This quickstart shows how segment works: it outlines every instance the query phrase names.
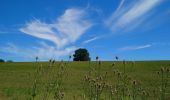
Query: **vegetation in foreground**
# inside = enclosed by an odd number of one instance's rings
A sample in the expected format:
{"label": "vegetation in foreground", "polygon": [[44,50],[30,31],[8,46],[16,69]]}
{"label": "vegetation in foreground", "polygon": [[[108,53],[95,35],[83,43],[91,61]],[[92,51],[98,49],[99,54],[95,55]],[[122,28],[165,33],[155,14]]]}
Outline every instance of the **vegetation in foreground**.
{"label": "vegetation in foreground", "polygon": [[23,63],[0,63],[0,99],[8,100],[170,100],[170,95],[169,70],[170,62],[168,61],[132,62],[120,61],[100,62],[96,56],[96,61],[92,62],[89,61],[85,62],[74,62],[66,61],[56,62],[52,60],[48,62]]}

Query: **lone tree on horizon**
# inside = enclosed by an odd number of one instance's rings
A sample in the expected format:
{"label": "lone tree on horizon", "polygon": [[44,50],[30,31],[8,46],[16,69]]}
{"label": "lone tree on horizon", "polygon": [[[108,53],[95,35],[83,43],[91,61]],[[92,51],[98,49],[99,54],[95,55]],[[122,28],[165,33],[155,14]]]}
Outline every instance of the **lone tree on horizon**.
{"label": "lone tree on horizon", "polygon": [[89,53],[87,49],[83,48],[80,48],[76,50],[74,55],[72,56],[74,57],[73,60],[74,61],[90,61]]}

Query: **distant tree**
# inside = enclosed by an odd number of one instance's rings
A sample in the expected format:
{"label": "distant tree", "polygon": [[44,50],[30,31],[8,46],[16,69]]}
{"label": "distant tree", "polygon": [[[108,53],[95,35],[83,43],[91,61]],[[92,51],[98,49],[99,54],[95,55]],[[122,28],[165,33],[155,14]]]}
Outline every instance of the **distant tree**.
{"label": "distant tree", "polygon": [[6,62],[2,59],[0,59],[0,62]]}
{"label": "distant tree", "polygon": [[7,60],[6,62],[10,62],[10,63],[14,61],[10,60]]}
{"label": "distant tree", "polygon": [[73,60],[76,61],[90,61],[89,53],[87,49],[83,48],[78,49],[76,50],[74,55],[72,56],[74,57]]}

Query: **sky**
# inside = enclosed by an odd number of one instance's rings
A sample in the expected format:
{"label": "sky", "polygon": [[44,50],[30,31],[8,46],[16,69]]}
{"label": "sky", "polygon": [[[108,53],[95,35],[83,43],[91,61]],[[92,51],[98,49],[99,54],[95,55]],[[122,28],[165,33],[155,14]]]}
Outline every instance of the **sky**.
{"label": "sky", "polygon": [[17,61],[35,61],[35,57],[38,56],[40,60],[56,59],[57,60],[67,60],[69,56],[73,54],[76,49],[81,48],[85,48],[89,51],[91,59],[94,60],[97,55],[102,60],[114,60],[117,55],[120,59],[129,60],[170,60],[170,0],[0,0],[0,57],[1,59]]}

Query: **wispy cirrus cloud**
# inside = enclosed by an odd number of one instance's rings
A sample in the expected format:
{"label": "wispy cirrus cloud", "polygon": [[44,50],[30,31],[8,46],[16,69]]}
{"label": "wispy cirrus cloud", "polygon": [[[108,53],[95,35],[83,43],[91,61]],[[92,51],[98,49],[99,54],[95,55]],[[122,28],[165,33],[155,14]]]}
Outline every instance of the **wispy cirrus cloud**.
{"label": "wispy cirrus cloud", "polygon": [[97,36],[95,37],[94,37],[84,41],[83,44],[86,44],[94,41],[101,38],[102,37]]}
{"label": "wispy cirrus cloud", "polygon": [[32,21],[28,23],[23,27],[19,29],[22,32],[29,35],[39,38],[51,41],[52,42],[55,44],[56,44],[57,48],[61,48],[71,43],[73,43],[79,39],[93,24],[86,18],[86,11],[82,9],[77,9],[73,8],[71,9],[67,9],[62,16],[60,16],[57,20],[52,23],[49,23],[43,22],[37,19]]}
{"label": "wispy cirrus cloud", "polygon": [[125,0],[122,0],[119,6],[115,12],[113,12],[112,16],[107,20],[106,21],[106,25],[110,27],[110,28],[113,32],[120,31],[123,29],[126,30],[132,30],[136,28],[144,22],[151,13],[152,15],[151,10],[153,9],[159,4],[161,3],[161,0],[141,0],[135,1],[131,3],[125,5],[125,3],[124,5]]}
{"label": "wispy cirrus cloud", "polygon": [[152,44],[145,44],[147,45],[143,45],[131,46],[127,46],[117,49],[120,51],[127,51],[136,50],[148,48],[152,46]]}
{"label": "wispy cirrus cloud", "polygon": [[[19,28],[19,31],[28,35],[30,35],[34,37],[42,39],[42,40],[40,40],[44,42],[39,44],[42,44],[38,46],[34,46],[28,49],[17,46],[13,44],[8,45],[5,47],[1,48],[1,51],[7,52],[23,56],[24,57],[26,57],[33,58],[37,56],[42,59],[57,58],[73,53],[77,47],[71,45],[79,39],[88,29],[92,27],[93,24],[86,16],[88,12],[84,9],[80,9],[73,8],[65,10],[64,14],[57,18],[56,19],[54,22],[49,23],[40,21],[39,19],[35,19],[25,24],[23,27]],[[56,45],[50,45],[46,43],[43,40],[46,40],[50,41]]]}
{"label": "wispy cirrus cloud", "polygon": [[52,58],[57,59],[60,57],[72,54],[77,48],[73,46],[71,47],[66,48],[61,50],[59,50],[53,46],[50,46],[44,42],[40,42],[40,44],[39,42],[40,46],[35,46],[28,48],[26,48],[19,46],[16,45],[11,43],[8,43],[6,46],[0,47],[0,51],[3,52],[10,53],[16,55],[20,57],[24,57],[33,59],[37,56],[41,59],[45,60],[50,59]]}

